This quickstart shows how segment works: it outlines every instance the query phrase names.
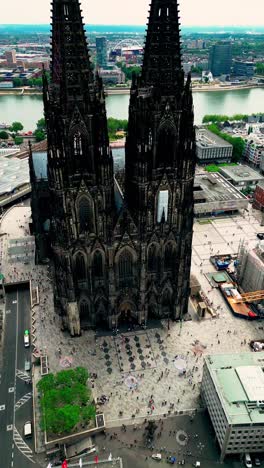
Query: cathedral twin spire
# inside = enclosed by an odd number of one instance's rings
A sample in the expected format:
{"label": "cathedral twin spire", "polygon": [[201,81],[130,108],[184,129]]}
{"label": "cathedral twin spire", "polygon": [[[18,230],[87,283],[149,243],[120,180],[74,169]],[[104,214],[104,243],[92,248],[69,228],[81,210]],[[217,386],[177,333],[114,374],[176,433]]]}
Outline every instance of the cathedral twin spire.
{"label": "cathedral twin spire", "polygon": [[78,98],[78,96],[87,96],[89,84],[93,83],[93,76],[83,22],[83,18],[81,14],[81,9],[79,0],[53,0],[52,5],[52,51],[51,74],[51,84],[60,86],[60,91],[65,98]]}
{"label": "cathedral twin spire", "polygon": [[182,67],[181,63],[180,36],[180,28],[178,6],[177,0],[152,0],[150,7],[149,18],[142,71],[142,86],[152,86],[161,85],[163,89],[173,86],[177,83],[181,74]]}
{"label": "cathedral twin spire", "polygon": [[[92,72],[79,0],[53,0],[52,5],[52,80],[52,84],[60,85],[61,91],[75,97],[79,94],[87,94],[89,85],[94,80]],[[152,0],[145,46],[145,50],[141,76],[143,86],[153,86],[160,84],[164,88],[174,86],[178,82],[181,69],[180,32],[180,26],[177,0]]]}

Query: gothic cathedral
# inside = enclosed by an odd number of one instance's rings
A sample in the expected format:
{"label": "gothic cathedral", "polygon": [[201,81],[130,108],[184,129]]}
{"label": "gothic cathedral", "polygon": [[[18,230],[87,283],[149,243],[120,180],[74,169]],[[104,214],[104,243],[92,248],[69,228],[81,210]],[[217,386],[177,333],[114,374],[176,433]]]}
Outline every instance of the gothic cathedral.
{"label": "gothic cathedral", "polygon": [[177,0],[152,0],[141,75],[132,79],[129,112],[129,120],[125,154],[125,171],[114,174],[112,153],[109,144],[104,92],[101,77],[93,74],[87,46],[79,0],[53,0],[52,17],[52,55],[50,84],[44,74],[44,105],[48,140],[47,177],[37,177],[37,154],[30,156],[30,169],[32,185],[32,210],[33,228],[36,238],[37,261],[42,261],[45,250],[54,262],[55,282],[54,287],[55,305],[71,335],[79,335],[82,329],[105,326],[113,330],[123,321],[145,325],[149,318],[183,319],[188,307],[193,221],[193,187],[195,167],[195,134],[193,120],[193,107],[190,75],[185,81],[181,63],[179,16]]}

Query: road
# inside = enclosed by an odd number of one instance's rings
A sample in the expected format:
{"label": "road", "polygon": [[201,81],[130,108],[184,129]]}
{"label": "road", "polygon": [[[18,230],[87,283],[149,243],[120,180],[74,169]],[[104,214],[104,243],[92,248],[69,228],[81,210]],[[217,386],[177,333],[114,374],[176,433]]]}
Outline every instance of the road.
{"label": "road", "polygon": [[26,421],[33,421],[32,406],[32,385],[27,383],[30,377],[30,373],[24,370],[25,360],[31,361],[31,357],[30,348],[26,349],[24,346],[23,337],[25,329],[30,329],[30,304],[29,289],[25,287],[14,287],[7,292],[6,299],[6,311],[3,350],[3,365],[1,371],[0,396],[0,414],[1,468],[27,468],[31,466],[40,466],[33,458],[33,439],[23,440],[23,426]]}

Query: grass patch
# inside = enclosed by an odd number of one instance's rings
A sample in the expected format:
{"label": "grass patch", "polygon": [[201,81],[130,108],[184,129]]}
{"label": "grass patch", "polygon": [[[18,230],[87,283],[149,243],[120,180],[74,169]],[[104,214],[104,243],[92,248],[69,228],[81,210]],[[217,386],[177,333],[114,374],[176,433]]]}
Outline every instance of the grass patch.
{"label": "grass patch", "polygon": [[235,166],[238,164],[236,163],[222,163],[218,164],[211,164],[205,167],[205,171],[210,172],[219,172],[221,167]]}

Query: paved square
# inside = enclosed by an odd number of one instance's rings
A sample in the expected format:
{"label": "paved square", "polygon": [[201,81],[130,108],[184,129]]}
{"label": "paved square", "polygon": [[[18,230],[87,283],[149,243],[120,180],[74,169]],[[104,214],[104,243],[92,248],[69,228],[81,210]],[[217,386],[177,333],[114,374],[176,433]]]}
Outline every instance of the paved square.
{"label": "paved square", "polygon": [[[40,304],[34,307],[32,312],[35,330],[31,334],[36,350],[47,354],[51,373],[61,369],[61,363],[66,361],[73,366],[81,365],[86,367],[92,376],[91,383],[95,399],[105,394],[109,400],[98,409],[104,412],[107,426],[113,426],[125,423],[132,418],[140,422],[148,415],[159,416],[180,411],[193,411],[201,406],[200,393],[204,355],[214,353],[227,353],[250,352],[249,341],[253,339],[259,339],[263,336],[262,324],[233,317],[218,290],[212,287],[206,274],[216,272],[208,257],[217,254],[236,254],[241,241],[245,240],[251,248],[258,242],[256,234],[263,231],[258,219],[258,214],[251,211],[243,215],[231,216],[221,219],[195,220],[194,226],[192,271],[198,278],[204,293],[219,314],[218,318],[200,321],[190,305],[192,320],[181,323],[170,322],[170,330],[166,320],[156,323],[156,328],[123,333],[116,336],[110,332],[100,337],[92,331],[85,331],[80,337],[72,339],[67,332],[62,332],[60,318],[54,312],[51,268],[47,266],[36,266],[31,260],[28,266],[19,262],[12,264],[8,263],[8,248],[19,244],[9,243],[12,239],[16,241],[27,236],[30,241],[28,226],[30,215],[30,209],[25,207],[14,207],[2,220],[1,230],[6,233],[3,249],[3,269],[7,282],[30,279],[33,286],[39,288]],[[24,378],[23,372],[18,371],[19,377]]]}
{"label": "paved square", "polygon": [[147,332],[140,332],[136,334],[124,334],[124,335],[115,337],[114,341],[118,360],[121,373],[122,372],[126,372],[141,371],[147,369],[155,368],[157,364],[154,356],[149,338]]}

